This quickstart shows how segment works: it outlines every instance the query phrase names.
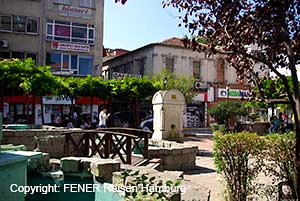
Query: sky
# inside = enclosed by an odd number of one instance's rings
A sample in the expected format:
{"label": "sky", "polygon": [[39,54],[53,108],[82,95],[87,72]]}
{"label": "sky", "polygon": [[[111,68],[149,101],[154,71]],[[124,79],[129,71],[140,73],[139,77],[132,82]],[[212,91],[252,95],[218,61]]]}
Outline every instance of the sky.
{"label": "sky", "polygon": [[116,1],[114,0],[105,0],[104,21],[104,47],[113,49],[118,48],[133,50],[148,44],[151,43],[160,42],[168,38],[175,37],[184,37],[187,33],[187,29],[178,27],[179,19],[177,18],[178,14],[178,11],[172,8],[162,8],[162,0],[128,0],[125,5],[113,3]]}

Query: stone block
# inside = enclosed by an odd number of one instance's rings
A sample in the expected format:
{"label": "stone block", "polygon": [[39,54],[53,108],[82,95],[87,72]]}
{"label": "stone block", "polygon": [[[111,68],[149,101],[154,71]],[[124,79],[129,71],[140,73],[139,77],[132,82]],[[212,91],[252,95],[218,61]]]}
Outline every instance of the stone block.
{"label": "stone block", "polygon": [[91,172],[94,176],[102,178],[109,180],[113,179],[112,178],[113,172],[120,171],[120,162],[110,159],[100,159],[96,161],[93,161],[91,164]]}
{"label": "stone block", "polygon": [[181,155],[183,153],[183,149],[181,148],[172,148],[169,150],[172,155]]}
{"label": "stone block", "polygon": [[194,152],[192,151],[194,150],[189,147],[185,147],[184,149],[183,147],[182,153],[184,154],[188,154],[192,152]]}
{"label": "stone block", "polygon": [[60,167],[61,163],[59,159],[58,159],[53,158],[49,160],[50,168],[51,170],[56,171],[60,169]]}
{"label": "stone block", "polygon": [[95,158],[91,158],[81,157],[81,161],[80,164],[81,162],[82,171],[86,173],[90,173],[91,171],[91,163],[93,162],[97,162],[97,160],[101,160],[102,159]]}
{"label": "stone block", "polygon": [[79,171],[80,163],[81,159],[76,157],[66,157],[61,159],[61,167],[62,171],[70,173],[78,172]]}

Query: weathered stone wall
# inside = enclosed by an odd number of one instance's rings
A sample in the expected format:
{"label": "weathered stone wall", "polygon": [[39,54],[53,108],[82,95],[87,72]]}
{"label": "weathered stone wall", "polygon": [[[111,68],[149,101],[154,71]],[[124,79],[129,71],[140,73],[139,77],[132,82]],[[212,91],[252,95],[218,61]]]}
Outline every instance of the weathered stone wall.
{"label": "weathered stone wall", "polygon": [[161,140],[153,140],[151,139],[148,144],[153,146],[149,146],[149,158],[161,158],[161,164],[163,169],[166,170],[186,170],[193,169],[195,166],[196,156],[198,151],[198,147],[196,146],[192,146],[179,143]]}
{"label": "weathered stone wall", "polygon": [[270,124],[269,122],[255,122],[248,124],[244,124],[242,125],[244,130],[252,132],[256,132],[256,133],[261,135],[266,134],[270,133],[269,132]]}
{"label": "weathered stone wall", "polygon": [[[67,130],[65,129],[37,129],[19,130],[15,130],[3,129],[3,138],[1,144],[25,145],[27,149],[31,151],[35,149],[45,153],[49,153],[51,158],[60,158],[64,156],[65,136],[61,134]],[[74,146],[70,145],[70,153],[67,155],[73,155],[74,151]],[[78,142],[80,138],[79,134],[76,136],[73,135],[74,141]]]}

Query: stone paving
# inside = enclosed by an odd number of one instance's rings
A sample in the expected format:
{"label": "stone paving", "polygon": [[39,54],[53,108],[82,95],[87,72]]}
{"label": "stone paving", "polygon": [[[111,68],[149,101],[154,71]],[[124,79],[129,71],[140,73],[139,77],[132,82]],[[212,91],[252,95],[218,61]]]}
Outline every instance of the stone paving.
{"label": "stone paving", "polygon": [[210,193],[210,201],[222,201],[222,194],[224,190],[222,183],[222,177],[218,174],[216,172],[211,152],[213,148],[213,141],[210,139],[201,138],[193,137],[186,137],[184,143],[186,144],[199,146],[198,147],[200,151],[200,156],[197,156],[196,161],[196,169],[184,173],[184,177],[186,181],[187,180],[191,183],[186,185],[194,184],[191,192],[187,191],[187,193],[182,196],[182,200],[188,201],[197,200],[206,200],[209,191]]}

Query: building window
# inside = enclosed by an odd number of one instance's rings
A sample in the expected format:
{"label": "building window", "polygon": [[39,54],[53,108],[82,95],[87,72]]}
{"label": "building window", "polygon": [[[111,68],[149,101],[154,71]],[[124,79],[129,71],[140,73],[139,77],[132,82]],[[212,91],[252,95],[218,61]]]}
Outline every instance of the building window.
{"label": "building window", "polygon": [[27,18],[26,21],[27,26],[26,31],[28,33],[37,34],[38,32],[38,20],[34,18]]}
{"label": "building window", "polygon": [[95,0],[80,0],[80,6],[83,7],[91,8],[95,8]]}
{"label": "building window", "polygon": [[12,58],[17,59],[24,59],[25,57],[25,53],[23,52],[12,52]]}
{"label": "building window", "polygon": [[65,41],[79,43],[84,43],[93,44],[94,42],[94,26],[92,25],[75,23],[65,22],[52,20],[48,20],[47,23],[47,40]]}
{"label": "building window", "polygon": [[193,61],[193,77],[197,79],[201,79],[201,61]]}
{"label": "building window", "polygon": [[70,67],[70,55],[68,54],[63,54],[62,66],[62,70],[66,70],[69,71]]}
{"label": "building window", "polygon": [[170,73],[174,73],[174,58],[168,58],[167,56],[165,66],[166,66],[166,70]]}
{"label": "building window", "polygon": [[10,59],[10,52],[0,52],[0,59]]}
{"label": "building window", "polygon": [[225,83],[225,63],[223,59],[219,59],[217,62],[217,82],[221,83]]}
{"label": "building window", "polygon": [[13,19],[13,31],[18,32],[25,32],[26,22],[26,17],[20,16],[14,16]]}
{"label": "building window", "polygon": [[0,30],[3,31],[12,31],[21,33],[36,34],[38,33],[38,19],[36,18],[21,16],[15,16],[1,15],[0,18]]}
{"label": "building window", "polygon": [[4,15],[0,16],[0,30],[7,31],[11,31],[12,29],[12,16],[9,16]]}
{"label": "building window", "polygon": [[13,58],[22,59],[32,58],[35,62],[37,58],[37,54],[36,53],[32,53],[20,52],[14,51],[12,52],[0,52],[0,59],[9,59]]}
{"label": "building window", "polygon": [[93,58],[91,57],[79,57],[79,69],[80,75],[88,75],[94,73],[92,72],[93,70]]}
{"label": "building window", "polygon": [[142,76],[144,76],[145,70],[145,58],[141,58],[143,59],[139,59],[137,62],[140,76],[141,75]]}
{"label": "building window", "polygon": [[37,59],[37,54],[33,53],[27,53],[26,56],[26,58],[30,58],[35,61],[36,64],[37,62],[36,63]]}
{"label": "building window", "polygon": [[46,62],[48,66],[49,65],[50,65],[53,71],[60,71],[61,69],[61,54],[53,53],[49,54],[47,54]]}
{"label": "building window", "polygon": [[8,59],[15,58],[19,59],[32,58],[35,62],[37,58],[37,54],[36,53],[32,53],[20,52],[15,51],[11,52],[0,52],[0,59]]}
{"label": "building window", "polygon": [[57,73],[62,73],[62,72],[70,74],[79,75],[85,75],[92,74],[93,70],[93,57],[89,57],[78,55],[65,54],[55,53],[49,53],[48,52],[46,61],[47,65],[51,66],[52,70],[53,71]]}
{"label": "building window", "polygon": [[71,0],[54,0],[54,3],[62,4],[71,5]]}
{"label": "building window", "polygon": [[71,69],[77,71],[78,67],[78,55],[71,55]]}

